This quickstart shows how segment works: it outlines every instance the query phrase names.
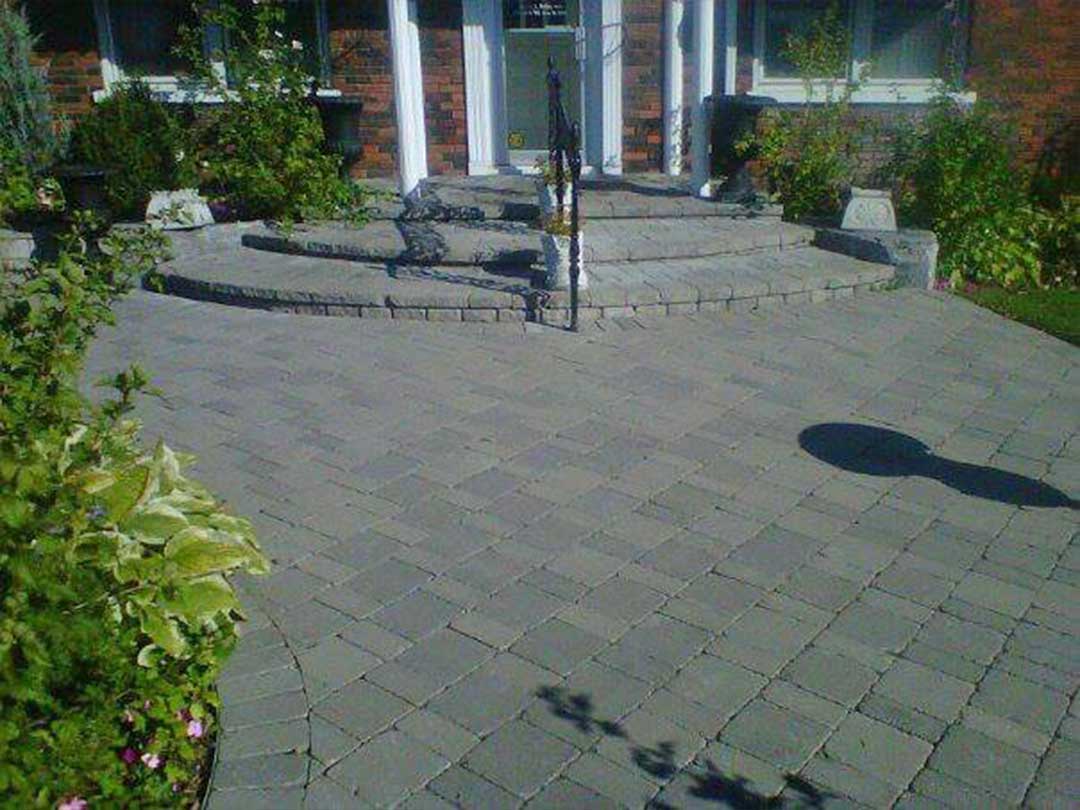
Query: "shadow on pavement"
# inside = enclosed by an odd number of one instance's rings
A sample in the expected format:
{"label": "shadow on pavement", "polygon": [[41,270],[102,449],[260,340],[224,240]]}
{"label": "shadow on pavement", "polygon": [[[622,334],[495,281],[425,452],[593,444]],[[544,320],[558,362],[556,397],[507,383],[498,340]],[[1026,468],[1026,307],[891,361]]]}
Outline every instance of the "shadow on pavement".
{"label": "shadow on pavement", "polygon": [[816,458],[840,469],[864,475],[896,477],[920,476],[936,480],[963,494],[1016,506],[1078,509],[1080,503],[1055,487],[1027,476],[991,467],[952,460],[934,454],[927,445],[904,433],[868,425],[849,423],[821,423],[805,429],[799,435],[799,447]]}
{"label": "shadow on pavement", "polygon": [[[561,686],[545,686],[537,690],[536,695],[546,703],[552,714],[571,723],[582,733],[599,733],[629,741],[632,764],[656,781],[668,782],[682,772],[689,777],[688,796],[734,810],[778,810],[782,808],[822,808],[833,795],[826,793],[795,774],[785,774],[785,795],[769,796],[753,790],[745,777],[722,772],[712,760],[699,757],[681,769],[677,763],[677,750],[674,743],[664,740],[650,747],[633,741],[620,723],[597,717],[590,694],[572,692]],[[654,810],[674,810],[680,806],[667,799],[656,798],[648,806]]]}

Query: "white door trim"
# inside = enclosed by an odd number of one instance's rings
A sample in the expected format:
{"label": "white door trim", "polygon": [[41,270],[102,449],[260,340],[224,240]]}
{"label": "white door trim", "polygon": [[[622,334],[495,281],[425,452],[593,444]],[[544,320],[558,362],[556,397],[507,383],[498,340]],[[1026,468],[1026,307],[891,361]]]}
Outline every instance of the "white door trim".
{"label": "white door trim", "polygon": [[493,174],[509,162],[507,142],[504,93],[502,0],[463,0],[463,31],[469,172],[470,176]]}
{"label": "white door trim", "polygon": [[[463,33],[469,174],[531,173],[533,165],[513,165],[507,142],[507,97],[505,79],[505,42],[502,14],[502,0],[463,0]],[[623,122],[622,80],[623,54],[622,0],[582,0],[580,7],[581,36],[578,45],[586,51],[581,73],[582,126],[586,133],[582,146],[586,163],[596,161],[605,174],[622,174]],[[590,65],[594,61],[599,64],[599,82],[589,81]],[[595,151],[587,146],[596,143]]]}

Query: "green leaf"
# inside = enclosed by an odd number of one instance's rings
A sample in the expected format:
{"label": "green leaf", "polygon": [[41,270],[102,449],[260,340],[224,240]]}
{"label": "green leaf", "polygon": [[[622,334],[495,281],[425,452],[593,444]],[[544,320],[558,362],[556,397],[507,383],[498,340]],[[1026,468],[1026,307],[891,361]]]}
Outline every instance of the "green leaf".
{"label": "green leaf", "polygon": [[100,492],[99,496],[106,511],[106,515],[111,522],[118,523],[122,522],[142,499],[148,495],[152,485],[151,471],[146,465],[136,464],[119,474],[113,484]]}
{"label": "green leaf", "polygon": [[187,643],[182,635],[176,622],[165,615],[164,611],[152,604],[143,608],[140,618],[140,627],[151,639],[167,653],[174,657],[179,657],[186,651]]}
{"label": "green leaf", "polygon": [[167,543],[164,556],[184,574],[198,576],[229,571],[239,567],[256,566],[261,563],[261,555],[254,549],[249,546],[231,541],[220,533],[202,529],[188,528],[178,534]]}
{"label": "green leaf", "polygon": [[178,586],[176,598],[168,601],[165,606],[167,610],[177,614],[189,622],[200,622],[215,615],[238,607],[238,601],[232,588],[221,575],[213,575]]}
{"label": "green leaf", "polygon": [[166,504],[155,502],[142,509],[135,510],[121,525],[122,530],[138,536],[140,541],[149,545],[163,545],[171,537],[188,527],[188,522],[182,512]]}

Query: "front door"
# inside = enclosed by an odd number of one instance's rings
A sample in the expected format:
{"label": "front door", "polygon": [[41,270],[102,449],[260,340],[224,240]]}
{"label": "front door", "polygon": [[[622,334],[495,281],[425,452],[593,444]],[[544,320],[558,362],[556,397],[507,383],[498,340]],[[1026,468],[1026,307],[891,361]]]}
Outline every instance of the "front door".
{"label": "front door", "polygon": [[538,157],[546,157],[548,146],[548,113],[547,64],[550,57],[561,75],[563,104],[571,121],[581,121],[581,73],[579,56],[583,48],[580,35],[580,0],[503,0],[503,7],[508,145],[511,164],[519,166],[531,166]]}

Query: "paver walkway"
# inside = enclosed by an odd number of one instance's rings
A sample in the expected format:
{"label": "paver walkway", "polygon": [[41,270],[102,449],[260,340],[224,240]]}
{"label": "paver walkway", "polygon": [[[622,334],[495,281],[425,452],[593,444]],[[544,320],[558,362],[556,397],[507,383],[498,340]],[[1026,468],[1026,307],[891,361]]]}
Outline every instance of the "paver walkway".
{"label": "paver walkway", "polygon": [[221,681],[224,727],[209,808],[548,807],[920,807],[1077,806],[1080,735],[1080,545],[1075,498],[1080,484],[1080,351],[952,298],[906,291],[757,314],[613,322],[577,337],[550,329],[505,325],[388,324],[245,311],[139,293],[119,307],[120,326],[97,343],[92,372],[137,360],[152,370],[168,398],[142,404],[149,431],[201,456],[200,476],[255,521],[277,568],[269,578],[241,582],[251,621]]}

